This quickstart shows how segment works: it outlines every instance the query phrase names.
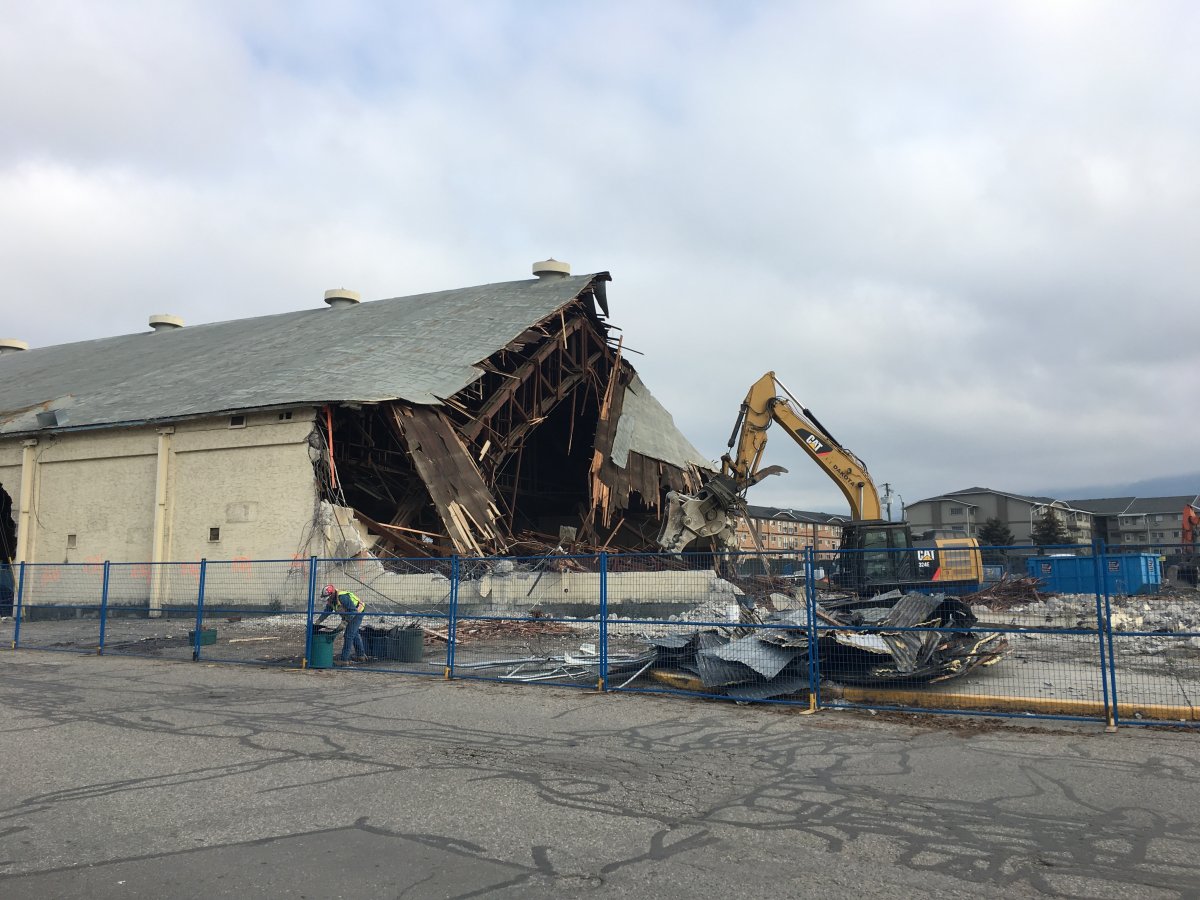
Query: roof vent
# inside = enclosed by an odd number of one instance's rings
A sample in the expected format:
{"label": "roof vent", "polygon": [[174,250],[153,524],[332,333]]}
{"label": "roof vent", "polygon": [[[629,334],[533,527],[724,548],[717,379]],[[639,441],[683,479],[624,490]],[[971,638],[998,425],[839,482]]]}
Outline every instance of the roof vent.
{"label": "roof vent", "polygon": [[333,309],[351,307],[360,304],[361,300],[359,292],[338,288],[325,291],[324,296],[325,302]]}
{"label": "roof vent", "polygon": [[16,339],[9,338],[7,339],[0,339],[0,355],[10,354],[28,350],[29,346],[27,342]]}
{"label": "roof vent", "polygon": [[177,316],[169,314],[156,314],[149,317],[149,326],[156,332],[161,332],[177,330],[184,326],[184,320]]}
{"label": "roof vent", "polygon": [[570,264],[565,262],[558,261],[551,258],[546,260],[534,263],[532,267],[532,273],[540,279],[547,280],[561,278],[567,278],[570,274]]}

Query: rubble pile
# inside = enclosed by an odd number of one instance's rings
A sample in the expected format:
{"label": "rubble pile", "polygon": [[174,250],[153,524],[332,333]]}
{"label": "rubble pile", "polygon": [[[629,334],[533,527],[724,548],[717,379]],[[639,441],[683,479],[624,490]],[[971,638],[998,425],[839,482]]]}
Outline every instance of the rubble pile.
{"label": "rubble pile", "polygon": [[468,619],[459,621],[456,630],[455,637],[457,643],[469,643],[473,641],[483,641],[499,638],[515,638],[526,639],[555,635],[576,634],[577,626],[563,622],[531,620],[472,620]]}
{"label": "rubble pile", "polygon": [[1002,579],[973,594],[963,597],[971,606],[982,605],[992,610],[1000,610],[1040,601],[1051,595],[1039,590],[1041,583],[1036,578],[1005,575]]}
{"label": "rubble pile", "polygon": [[[1200,597],[1193,593],[1185,596],[1165,595],[1149,599],[1143,596],[1114,596],[1109,599],[1112,631],[1117,638],[1115,648],[1119,651],[1147,654],[1156,654],[1173,649],[1200,649]],[[1094,594],[1063,594],[1007,607],[975,606],[974,611],[978,617],[996,625],[1041,627],[1049,629],[1063,628],[1093,631],[1097,628],[1097,602]]]}
{"label": "rubble pile", "polygon": [[[995,664],[1009,647],[1002,634],[973,631],[977,620],[971,609],[958,598],[895,591],[871,598],[830,601],[815,608],[822,625],[841,628],[821,628],[816,648],[823,676],[839,682],[876,685],[930,683],[958,677],[979,666]],[[797,693],[808,685],[809,655],[812,651],[807,610],[768,611],[757,619],[765,627],[733,626],[684,634],[646,635],[646,641],[657,649],[655,675],[669,682],[675,672],[698,683],[703,690],[739,699],[765,699]],[[962,629],[953,631],[932,630],[942,628]]]}

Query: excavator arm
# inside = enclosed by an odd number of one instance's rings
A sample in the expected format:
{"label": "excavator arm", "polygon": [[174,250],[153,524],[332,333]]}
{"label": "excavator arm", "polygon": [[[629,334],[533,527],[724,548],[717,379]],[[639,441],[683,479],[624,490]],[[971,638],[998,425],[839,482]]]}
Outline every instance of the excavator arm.
{"label": "excavator arm", "polygon": [[751,387],[742,405],[729,446],[731,450],[736,446],[736,455],[722,457],[722,472],[732,476],[742,492],[769,474],[774,474],[780,467],[759,468],[767,441],[767,428],[776,422],[823,470],[836,483],[850,505],[852,520],[879,520],[882,508],[878,492],[863,462],[834,439],[810,411],[797,402],[795,410],[787,398],[795,399],[776,378],[774,372],[768,372]]}
{"label": "excavator arm", "polygon": [[741,406],[728,446],[730,452],[722,456],[722,471],[694,496],[671,492],[667,494],[668,508],[659,543],[667,551],[678,552],[699,537],[716,537],[720,543],[733,547],[737,519],[744,511],[745,491],[765,477],[787,471],[779,466],[761,467],[769,427],[776,422],[813,459],[838,486],[850,505],[852,519],[880,519],[881,505],[878,492],[862,461],[836,441],[809,410],[803,407],[776,378],[774,372],[768,372],[753,384]]}

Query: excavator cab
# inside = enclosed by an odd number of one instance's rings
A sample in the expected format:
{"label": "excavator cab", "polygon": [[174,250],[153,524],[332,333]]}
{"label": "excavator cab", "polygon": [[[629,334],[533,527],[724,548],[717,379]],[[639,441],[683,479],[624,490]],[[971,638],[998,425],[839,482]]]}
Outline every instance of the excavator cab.
{"label": "excavator cab", "polygon": [[847,523],[843,528],[841,547],[834,563],[831,582],[839,588],[860,593],[884,592],[895,588],[929,581],[936,561],[936,552],[920,551],[913,547],[911,534],[906,524],[879,520]]}
{"label": "excavator cab", "polygon": [[914,539],[908,524],[883,521],[849,522],[843,527],[841,551],[834,563],[831,581],[838,588],[865,595],[885,592],[890,590],[961,593],[977,590],[982,580],[982,562],[976,539],[963,537],[951,538],[927,537]]}

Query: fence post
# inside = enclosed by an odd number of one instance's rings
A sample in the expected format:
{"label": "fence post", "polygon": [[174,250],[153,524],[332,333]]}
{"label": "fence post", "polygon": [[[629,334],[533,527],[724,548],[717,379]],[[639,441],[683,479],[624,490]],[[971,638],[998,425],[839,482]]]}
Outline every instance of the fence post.
{"label": "fence post", "polygon": [[449,615],[447,626],[447,653],[444,677],[448,680],[454,678],[454,665],[455,657],[460,575],[460,557],[455,553],[451,558],[450,594]]}
{"label": "fence post", "polygon": [[805,572],[805,595],[808,631],[808,656],[809,702],[808,712],[816,712],[820,706],[820,695],[819,691],[820,675],[818,656],[818,636],[816,623],[815,549],[810,546],[805,548],[804,568]]}
{"label": "fence post", "polygon": [[203,622],[203,605],[205,593],[207,560],[203,557],[200,562],[200,568],[197,601],[197,608],[194,627],[193,661],[200,660]]}
{"label": "fence post", "polygon": [[1113,727],[1113,706],[1115,699],[1112,695],[1106,649],[1107,631],[1105,627],[1105,619],[1101,593],[1105,578],[1105,573],[1101,560],[1100,540],[1093,540],[1091,550],[1093,565],[1093,574],[1095,581],[1094,597],[1095,603],[1095,616],[1101,672],[1104,713],[1107,728]]}
{"label": "fence post", "polygon": [[106,632],[106,625],[110,580],[110,561],[106,560],[103,565],[103,572],[102,595],[100,611],[99,642],[97,649],[97,655],[103,655]]}
{"label": "fence post", "polygon": [[20,630],[22,618],[23,600],[25,581],[26,564],[23,560],[19,565],[19,571],[17,591],[17,597],[14,620],[14,632],[12,646],[14,650],[18,648],[19,644]]}
{"label": "fence post", "polygon": [[599,556],[599,581],[600,603],[599,646],[600,658],[599,679],[597,687],[600,691],[608,691],[608,629],[607,596],[608,556],[607,551],[600,551]]}
{"label": "fence post", "polygon": [[1106,728],[1106,732],[1115,732],[1119,723],[1119,702],[1117,686],[1112,622],[1111,601],[1107,576],[1108,566],[1106,544],[1102,538],[1097,541],[1099,553],[1099,563],[1102,579],[1100,583],[1103,593],[1105,641],[1107,645],[1108,679],[1111,698],[1111,717]]}
{"label": "fence post", "polygon": [[308,667],[311,654],[312,644],[316,589],[318,559],[314,554],[309,560],[306,612],[306,624],[304,657],[300,668],[304,669]]}

